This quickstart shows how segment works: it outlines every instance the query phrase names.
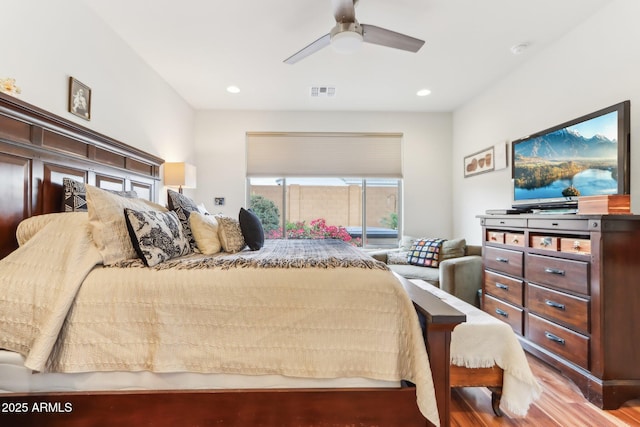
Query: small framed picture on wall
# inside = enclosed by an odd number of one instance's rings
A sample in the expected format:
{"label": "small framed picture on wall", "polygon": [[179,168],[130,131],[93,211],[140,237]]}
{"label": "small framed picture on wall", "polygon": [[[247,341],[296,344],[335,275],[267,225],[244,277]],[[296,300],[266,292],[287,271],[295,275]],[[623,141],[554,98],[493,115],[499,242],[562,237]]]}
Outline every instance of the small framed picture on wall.
{"label": "small framed picture on wall", "polygon": [[479,174],[489,172],[495,170],[494,153],[494,148],[493,146],[486,149],[468,156],[464,157],[464,176],[465,178]]}
{"label": "small framed picture on wall", "polygon": [[87,86],[74,78],[70,76],[69,81],[69,112],[86,120],[90,120],[91,116],[91,89]]}

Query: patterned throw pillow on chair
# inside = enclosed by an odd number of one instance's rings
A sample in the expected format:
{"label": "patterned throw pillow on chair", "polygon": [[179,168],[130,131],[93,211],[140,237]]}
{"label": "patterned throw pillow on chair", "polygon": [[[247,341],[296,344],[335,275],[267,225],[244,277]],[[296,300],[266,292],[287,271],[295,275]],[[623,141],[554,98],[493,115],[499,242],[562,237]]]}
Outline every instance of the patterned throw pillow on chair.
{"label": "patterned throw pillow on chair", "polygon": [[408,253],[407,258],[408,263],[412,265],[427,267],[438,267],[440,254],[443,242],[447,239],[433,238],[435,239],[417,239],[412,245]]}

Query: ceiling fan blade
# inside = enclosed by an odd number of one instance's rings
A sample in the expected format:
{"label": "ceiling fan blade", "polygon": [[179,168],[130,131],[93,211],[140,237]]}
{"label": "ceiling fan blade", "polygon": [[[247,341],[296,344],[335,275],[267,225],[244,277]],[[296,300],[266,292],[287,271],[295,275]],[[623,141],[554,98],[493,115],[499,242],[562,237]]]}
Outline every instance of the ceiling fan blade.
{"label": "ceiling fan blade", "polygon": [[283,61],[284,62],[289,64],[293,64],[322,49],[330,44],[331,37],[330,34],[326,34],[313,42],[299,51]]}
{"label": "ceiling fan blade", "polygon": [[333,10],[335,20],[339,23],[351,23],[355,22],[355,4],[358,0],[332,0]]}
{"label": "ceiling fan blade", "polygon": [[364,42],[380,45],[412,52],[417,52],[422,47],[425,42],[422,40],[399,33],[379,27],[371,25],[361,24],[363,31],[363,38]]}

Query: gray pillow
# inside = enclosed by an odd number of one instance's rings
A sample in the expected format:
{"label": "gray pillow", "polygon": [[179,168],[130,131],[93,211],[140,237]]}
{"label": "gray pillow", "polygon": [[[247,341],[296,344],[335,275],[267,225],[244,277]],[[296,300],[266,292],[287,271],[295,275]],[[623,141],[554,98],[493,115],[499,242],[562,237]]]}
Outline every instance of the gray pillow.
{"label": "gray pillow", "polygon": [[440,262],[446,260],[460,257],[465,256],[466,252],[466,239],[462,238],[458,238],[460,239],[446,240],[443,244],[441,250],[440,258]]}
{"label": "gray pillow", "polygon": [[398,252],[391,252],[387,253],[387,264],[390,265],[408,265],[408,251],[400,251]]}

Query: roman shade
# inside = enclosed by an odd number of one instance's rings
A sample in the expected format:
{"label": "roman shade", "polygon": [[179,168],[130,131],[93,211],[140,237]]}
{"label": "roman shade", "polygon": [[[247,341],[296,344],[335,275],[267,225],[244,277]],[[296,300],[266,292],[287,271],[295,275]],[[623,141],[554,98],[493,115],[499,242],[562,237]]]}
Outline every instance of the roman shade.
{"label": "roman shade", "polygon": [[305,133],[247,132],[247,177],[271,177],[276,176],[293,177],[322,177],[326,176],[359,177],[402,178],[402,133]]}

